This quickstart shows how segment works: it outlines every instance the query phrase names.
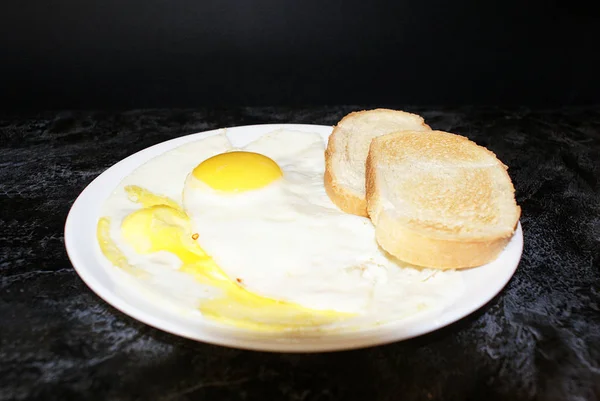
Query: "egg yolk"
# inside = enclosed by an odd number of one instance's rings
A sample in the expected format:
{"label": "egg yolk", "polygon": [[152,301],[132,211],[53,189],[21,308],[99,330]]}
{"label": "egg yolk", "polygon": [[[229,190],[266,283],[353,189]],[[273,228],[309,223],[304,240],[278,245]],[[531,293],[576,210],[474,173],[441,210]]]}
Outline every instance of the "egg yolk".
{"label": "egg yolk", "polygon": [[[142,205],[142,208],[131,213],[121,223],[121,236],[138,254],[149,254],[160,251],[167,251],[177,256],[183,262],[179,270],[188,274],[199,282],[223,290],[223,296],[202,301],[199,308],[203,315],[214,320],[241,328],[262,331],[280,331],[316,329],[350,317],[353,315],[330,310],[315,310],[292,303],[264,297],[247,290],[237,282],[228,277],[196,241],[198,235],[193,233],[190,219],[177,203],[168,198],[156,195],[138,186],[129,186],[124,189],[131,200]],[[104,217],[98,221],[97,234],[102,252],[114,265],[137,275],[146,272],[130,265],[123,254],[112,240],[109,233],[110,220]]]}
{"label": "egg yolk", "polygon": [[185,263],[192,262],[199,258],[208,257],[205,253],[193,239],[189,222],[185,213],[165,205],[158,205],[141,209],[128,215],[122,222],[121,229],[123,238],[138,254],[146,254],[164,250],[175,254]]}
{"label": "egg yolk", "polygon": [[112,240],[110,236],[110,226],[111,222],[109,218],[103,217],[99,219],[97,226],[97,236],[100,248],[105,257],[114,265],[134,276],[142,278],[147,278],[148,274],[141,269],[130,265],[126,257]]}
{"label": "egg yolk", "polygon": [[262,188],[283,176],[279,166],[271,159],[266,156],[257,153],[242,151],[234,151],[214,156],[200,163],[193,171],[193,176],[216,190],[228,192],[240,192]]}

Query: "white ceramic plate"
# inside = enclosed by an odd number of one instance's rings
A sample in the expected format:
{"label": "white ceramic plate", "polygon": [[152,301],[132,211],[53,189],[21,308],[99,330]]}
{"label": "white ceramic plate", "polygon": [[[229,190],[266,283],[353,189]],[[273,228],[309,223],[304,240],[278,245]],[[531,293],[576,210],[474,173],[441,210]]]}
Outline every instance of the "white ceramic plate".
{"label": "white ceramic plate", "polygon": [[[115,274],[116,269],[101,254],[96,237],[96,227],[102,205],[109,195],[121,180],[142,164],[163,153],[186,143],[196,141],[223,131],[215,130],[182,137],[164,142],[141,151],[117,163],[98,177],[82,192],[73,205],[67,219],[65,229],[65,244],[70,259],[78,274],[89,287],[108,303],[137,320],[171,333],[192,339],[232,347],[268,351],[291,352],[308,352],[341,350],[382,344],[410,338],[436,330],[460,319],[478,309],[498,294],[515,272],[521,256],[523,244],[522,230],[520,224],[513,238],[498,259],[483,267],[462,271],[465,287],[463,295],[454,303],[435,313],[424,313],[389,324],[356,332],[317,334],[306,336],[247,332],[231,327],[221,326],[211,321],[177,312],[175,308],[157,307],[157,303],[149,301],[153,294],[144,294],[126,273]],[[331,126],[280,124],[236,127],[226,129],[227,135],[235,146],[242,146],[268,133],[280,128],[309,132],[318,132],[326,139],[331,132]]]}

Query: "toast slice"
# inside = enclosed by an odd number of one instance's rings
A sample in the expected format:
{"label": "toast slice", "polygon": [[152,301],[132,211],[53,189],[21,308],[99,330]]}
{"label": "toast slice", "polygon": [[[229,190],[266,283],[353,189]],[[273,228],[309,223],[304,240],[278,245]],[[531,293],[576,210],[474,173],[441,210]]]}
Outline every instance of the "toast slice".
{"label": "toast slice", "polygon": [[383,249],[399,259],[415,265],[441,269],[457,269],[479,266],[494,260],[508,243],[517,225],[520,215],[520,210],[515,201],[513,185],[507,171],[507,167],[497,159],[494,153],[461,136],[440,131],[431,131],[426,133],[405,131],[378,137],[372,141],[366,163],[366,195],[369,215],[376,228],[376,240]]}
{"label": "toast slice", "polygon": [[383,109],[375,109],[373,110],[354,112],[347,115],[335,126],[329,138],[325,156],[326,164],[324,184],[327,193],[331,200],[344,212],[367,217],[367,204],[365,196],[365,164],[371,140],[376,137],[394,132],[406,130],[427,131],[431,129],[420,116],[402,111]]}

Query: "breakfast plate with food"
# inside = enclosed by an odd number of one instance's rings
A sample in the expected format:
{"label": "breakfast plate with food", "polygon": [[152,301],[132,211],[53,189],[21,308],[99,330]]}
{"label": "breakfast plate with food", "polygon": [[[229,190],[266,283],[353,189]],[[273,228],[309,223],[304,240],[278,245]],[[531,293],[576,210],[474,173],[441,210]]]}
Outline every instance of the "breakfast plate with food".
{"label": "breakfast plate with food", "polygon": [[398,341],[431,332],[467,316],[497,295],[516,271],[524,244],[513,186],[505,165],[490,151],[461,136],[431,129],[420,116],[396,110],[376,109],[348,114],[335,127],[291,124],[261,125],[226,128],[180,137],[148,148],[119,162],[100,175],[80,195],[72,206],[65,227],[65,244],[74,268],[86,284],[109,304],[140,321],[173,334],[205,342],[246,349],[288,352],[310,352],[349,349]]}

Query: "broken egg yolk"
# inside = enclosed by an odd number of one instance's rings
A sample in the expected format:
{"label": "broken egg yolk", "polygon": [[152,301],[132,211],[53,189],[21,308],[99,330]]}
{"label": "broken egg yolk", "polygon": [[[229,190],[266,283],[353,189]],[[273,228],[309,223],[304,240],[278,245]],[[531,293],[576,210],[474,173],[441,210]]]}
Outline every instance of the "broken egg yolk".
{"label": "broken egg yolk", "polygon": [[[193,233],[189,217],[176,202],[169,198],[154,194],[140,187],[129,186],[125,188],[130,200],[143,206],[124,218],[121,225],[121,235],[124,241],[139,254],[150,254],[161,251],[171,252],[181,260],[180,270],[202,284],[222,290],[222,295],[215,298],[201,300],[199,308],[203,315],[215,321],[245,329],[268,331],[306,330],[315,329],[352,317],[352,314],[328,310],[315,310],[292,303],[261,296],[243,288],[241,279],[231,279],[200,246],[202,239],[197,233]],[[98,240],[103,253],[114,265],[137,275],[146,273],[142,268],[131,266],[122,252],[110,237],[110,220],[104,216],[98,221],[97,232]]]}

